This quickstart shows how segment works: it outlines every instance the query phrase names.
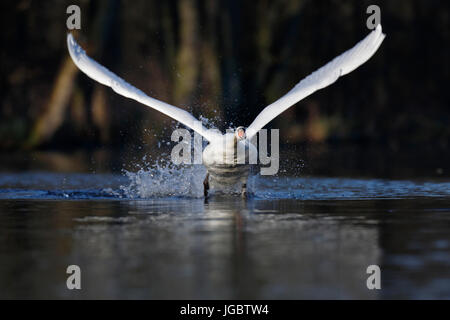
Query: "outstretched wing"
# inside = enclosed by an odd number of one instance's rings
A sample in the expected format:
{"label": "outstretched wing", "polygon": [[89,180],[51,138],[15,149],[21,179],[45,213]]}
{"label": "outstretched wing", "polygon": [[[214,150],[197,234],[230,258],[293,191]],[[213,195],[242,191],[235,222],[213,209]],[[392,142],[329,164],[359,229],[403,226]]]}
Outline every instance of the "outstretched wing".
{"label": "outstretched wing", "polygon": [[340,55],[327,64],[300,81],[295,87],[282,97],[265,108],[256,118],[248,128],[246,133],[249,140],[252,137],[269,122],[281,113],[299,101],[318,90],[328,86],[336,81],[341,76],[349,73],[367,61],[378,49],[385,37],[383,33],[380,23],[375,30],[358,43],[351,49]]}
{"label": "outstretched wing", "polygon": [[121,95],[139,102],[152,108],[157,110],[174,119],[197,132],[210,141],[219,135],[212,130],[209,130],[203,127],[200,121],[184,110],[150,97],[101,65],[89,57],[84,50],[80,47],[71,34],[68,34],[67,39],[68,50],[73,61],[79,69],[91,78],[111,88],[116,92]]}

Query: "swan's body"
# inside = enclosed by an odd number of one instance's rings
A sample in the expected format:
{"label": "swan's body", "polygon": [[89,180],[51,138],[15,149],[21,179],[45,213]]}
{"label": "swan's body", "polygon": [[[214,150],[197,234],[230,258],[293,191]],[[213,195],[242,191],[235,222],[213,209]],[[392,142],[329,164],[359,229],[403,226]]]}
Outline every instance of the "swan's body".
{"label": "swan's body", "polygon": [[[207,169],[208,174],[205,180],[205,196],[210,185],[226,185],[242,183],[244,193],[249,172],[249,164],[248,157],[249,151],[256,153],[256,148],[250,141],[264,126],[281,113],[296,103],[314,92],[335,82],[339,77],[352,71],[364,63],[377,51],[385,36],[382,32],[382,28],[379,24],[377,28],[351,49],[345,52],[299,82],[295,87],[282,97],[264,109],[247,129],[238,128],[235,134],[229,133],[222,135],[216,131],[205,129],[199,121],[186,111],[148,96],[87,56],[84,50],[77,44],[72,35],[68,33],[67,42],[70,55],[79,69],[93,79],[111,88],[119,94],[137,101],[163,113],[192,129],[210,142],[203,152],[203,162]],[[247,152],[243,155],[236,151],[240,147],[244,148]]]}
{"label": "swan's body", "polygon": [[250,171],[251,163],[249,160],[250,155],[254,155],[256,159],[257,149],[247,138],[239,139],[236,134],[230,133],[226,133],[221,138],[206,146],[203,152],[203,163],[207,169],[208,174],[205,180],[205,196],[210,184],[213,189],[226,185],[230,185],[234,186],[238,184],[242,184],[242,192],[246,193],[246,183]]}

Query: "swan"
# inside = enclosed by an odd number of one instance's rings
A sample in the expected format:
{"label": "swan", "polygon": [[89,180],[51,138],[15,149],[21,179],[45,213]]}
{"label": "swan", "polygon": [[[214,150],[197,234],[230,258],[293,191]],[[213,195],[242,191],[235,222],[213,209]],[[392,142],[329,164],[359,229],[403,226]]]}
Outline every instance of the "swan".
{"label": "swan", "polygon": [[[213,129],[207,129],[193,116],[187,111],[150,97],[89,57],[86,53],[78,44],[70,33],[67,36],[68,51],[73,61],[78,68],[89,77],[98,82],[111,88],[120,95],[134,100],[152,108],[172,118],[195,131],[209,142],[202,154],[202,159],[207,171],[204,183],[204,195],[207,196],[210,185],[230,185],[240,182],[242,186],[242,195],[246,196],[246,185],[250,169],[248,158],[250,153],[256,154],[257,150],[251,140],[264,126],[284,111],[301,100],[318,90],[326,87],[337,81],[338,78],[351,72],[371,58],[378,49],[386,36],[382,32],[382,27],[380,23],[375,29],[353,47],[335,58],[331,61],[302,80],[283,96],[271,104],[265,107],[262,111],[247,128],[240,126],[232,133],[223,134]],[[245,152],[234,152],[239,148]]]}

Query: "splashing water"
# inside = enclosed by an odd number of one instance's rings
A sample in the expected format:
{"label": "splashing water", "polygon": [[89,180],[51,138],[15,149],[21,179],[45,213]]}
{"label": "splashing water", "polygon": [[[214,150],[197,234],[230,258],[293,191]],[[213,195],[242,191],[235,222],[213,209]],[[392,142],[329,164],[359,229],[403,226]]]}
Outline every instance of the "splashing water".
{"label": "splashing water", "polygon": [[[120,186],[120,192],[116,192],[111,189],[105,190],[109,193],[123,197],[132,198],[178,197],[196,198],[200,198],[204,196],[204,187],[203,183],[207,173],[206,168],[202,165],[188,165],[184,164],[176,165],[168,159],[162,158],[168,154],[162,152],[156,160],[154,164],[149,163],[150,159],[146,156],[142,157],[143,165],[135,164],[138,171],[134,172],[123,170],[124,175],[129,179],[129,184]],[[222,194],[240,194],[241,190],[241,184],[230,186],[222,186],[209,191],[213,194],[215,193]],[[216,122],[221,118],[217,116],[209,119],[200,115],[199,118],[203,125],[211,129],[217,129]],[[194,142],[191,146],[191,154],[193,155],[197,152],[201,153],[208,142],[204,141],[201,149],[195,150],[197,146]],[[249,179],[247,189],[250,194],[253,189],[253,179]],[[162,144],[158,143],[158,148],[162,148]],[[190,159],[193,163],[194,158]],[[179,124],[174,127],[178,128]]]}
{"label": "splashing water", "polygon": [[[207,173],[206,168],[202,165],[175,165],[170,162],[159,161],[149,168],[141,168],[136,172],[132,172],[124,170],[124,175],[130,180],[128,184],[120,186],[120,193],[127,198],[141,198],[172,197],[195,198],[200,198],[204,196],[204,187],[203,183]],[[237,185],[216,187],[210,190],[210,194],[240,194],[242,185],[238,183]],[[250,176],[248,180],[247,190],[250,195],[254,194],[256,181],[258,176]]]}
{"label": "splashing water", "polygon": [[123,171],[129,180],[129,184],[119,186],[126,197],[133,198],[173,197],[174,196],[181,197],[198,198],[203,197],[203,182],[206,175],[206,168],[202,165],[175,165],[171,162],[159,161],[149,168],[140,168],[137,172]]}

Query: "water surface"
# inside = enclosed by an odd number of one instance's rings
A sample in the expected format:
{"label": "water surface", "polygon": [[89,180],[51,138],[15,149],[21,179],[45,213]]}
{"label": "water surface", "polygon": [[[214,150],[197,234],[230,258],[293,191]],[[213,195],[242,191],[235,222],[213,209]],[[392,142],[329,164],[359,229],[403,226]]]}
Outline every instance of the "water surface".
{"label": "water surface", "polygon": [[[400,298],[450,298],[450,182],[443,179],[399,180],[285,176],[273,178],[255,177],[252,181],[253,196],[246,200],[232,196],[214,196],[205,202],[197,185],[199,169],[183,171],[142,171],[136,174],[85,174],[38,172],[0,173],[0,298],[182,298],[191,299],[234,298],[257,299],[350,298],[373,299]],[[82,291],[66,290],[66,267],[72,264],[80,265],[82,272]],[[368,290],[366,284],[368,265],[379,265],[382,273],[382,290]]]}

